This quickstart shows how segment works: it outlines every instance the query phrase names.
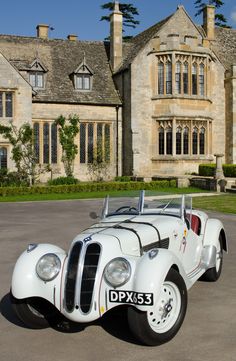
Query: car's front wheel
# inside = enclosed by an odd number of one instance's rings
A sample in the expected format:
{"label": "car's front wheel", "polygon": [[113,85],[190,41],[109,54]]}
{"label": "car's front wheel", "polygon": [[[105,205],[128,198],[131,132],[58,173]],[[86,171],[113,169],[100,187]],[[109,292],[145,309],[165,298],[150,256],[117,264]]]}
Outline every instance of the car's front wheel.
{"label": "car's front wheel", "polygon": [[17,299],[10,293],[12,306],[16,314],[21,321],[28,327],[34,329],[41,329],[49,327],[51,325],[56,323],[60,321],[61,316],[59,312],[52,304],[47,301],[40,298],[35,297],[23,299]]}
{"label": "car's front wheel", "polygon": [[187,292],[185,282],[179,273],[175,269],[170,269],[161,287],[161,293],[158,302],[147,312],[142,312],[131,306],[128,311],[128,320],[131,331],[139,341],[146,345],[154,346],[162,344],[169,341],[175,336],[182,324],[184,319],[187,307]]}

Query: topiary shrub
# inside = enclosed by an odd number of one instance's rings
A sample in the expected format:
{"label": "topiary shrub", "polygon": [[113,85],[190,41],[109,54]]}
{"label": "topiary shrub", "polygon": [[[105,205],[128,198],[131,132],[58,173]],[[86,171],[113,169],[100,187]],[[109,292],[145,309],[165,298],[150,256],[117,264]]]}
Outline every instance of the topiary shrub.
{"label": "topiary shrub", "polygon": [[216,167],[216,164],[200,164],[199,167],[199,176],[214,176]]}

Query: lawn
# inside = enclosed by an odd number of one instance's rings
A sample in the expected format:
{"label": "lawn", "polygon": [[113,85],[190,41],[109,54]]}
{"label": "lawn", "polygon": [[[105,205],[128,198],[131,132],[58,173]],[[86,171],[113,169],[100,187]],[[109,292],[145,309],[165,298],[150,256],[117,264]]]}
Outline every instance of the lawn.
{"label": "lawn", "polygon": [[[0,202],[14,202],[37,201],[45,201],[68,200],[88,199],[99,198],[103,198],[109,193],[110,197],[135,197],[139,195],[139,191],[132,191],[114,191],[86,192],[76,193],[54,194],[40,194],[30,195],[12,196],[0,197]],[[210,196],[202,196],[193,198],[193,207],[205,210],[236,214],[236,195],[232,194],[220,194],[222,195]],[[163,188],[158,190],[152,191],[146,191],[146,195],[162,195],[177,194],[202,193],[207,192],[197,188],[190,187],[188,188]]]}

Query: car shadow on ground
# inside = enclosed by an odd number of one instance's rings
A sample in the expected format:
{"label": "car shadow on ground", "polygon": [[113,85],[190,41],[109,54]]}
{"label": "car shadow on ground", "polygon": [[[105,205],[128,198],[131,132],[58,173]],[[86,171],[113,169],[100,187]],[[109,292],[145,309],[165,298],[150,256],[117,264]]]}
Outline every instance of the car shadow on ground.
{"label": "car shadow on ground", "polygon": [[[50,323],[50,327],[54,329],[55,331],[63,333],[78,333],[84,331],[88,327],[95,325],[102,327],[106,332],[115,337],[123,341],[135,344],[139,344],[138,343],[129,330],[127,318],[127,307],[121,305],[119,308],[111,310],[105,314],[102,318],[93,322],[86,324],[79,324],[71,321],[67,319],[62,316],[58,322]],[[11,304],[10,293],[8,293],[1,299],[0,304],[0,312],[3,317],[8,321],[16,326],[24,328],[28,328],[15,314]]]}

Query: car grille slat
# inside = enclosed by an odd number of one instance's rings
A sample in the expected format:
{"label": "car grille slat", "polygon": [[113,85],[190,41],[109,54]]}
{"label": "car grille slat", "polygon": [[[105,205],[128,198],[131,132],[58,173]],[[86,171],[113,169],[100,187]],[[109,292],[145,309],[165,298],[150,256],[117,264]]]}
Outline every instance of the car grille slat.
{"label": "car grille slat", "polygon": [[79,259],[82,247],[82,243],[80,242],[76,242],[78,243],[75,243],[70,254],[67,267],[67,275],[65,289],[65,304],[68,311],[71,312],[73,311],[74,307],[75,292],[76,286],[77,271]]}
{"label": "car grille slat", "polygon": [[85,257],[83,273],[82,278],[81,289],[80,302],[80,306],[81,310],[85,313],[89,312],[91,304],[94,286],[99,259],[101,250],[99,245],[95,243],[93,244],[89,244],[87,248]]}
{"label": "car grille slat", "polygon": [[[81,309],[82,313],[87,313],[90,311],[93,295],[95,282],[97,271],[98,263],[100,258],[101,248],[99,244],[95,243],[86,244],[81,242],[76,242],[73,247],[70,254],[68,262],[66,279],[65,286],[65,305],[68,312],[72,312],[75,306]],[[79,300],[75,300],[77,294]],[[77,287],[80,287],[80,290],[76,290]]]}

